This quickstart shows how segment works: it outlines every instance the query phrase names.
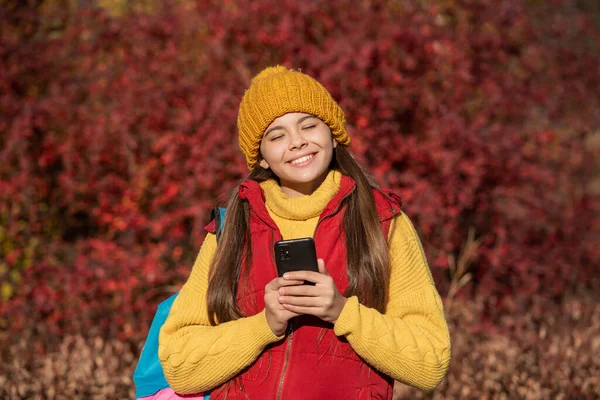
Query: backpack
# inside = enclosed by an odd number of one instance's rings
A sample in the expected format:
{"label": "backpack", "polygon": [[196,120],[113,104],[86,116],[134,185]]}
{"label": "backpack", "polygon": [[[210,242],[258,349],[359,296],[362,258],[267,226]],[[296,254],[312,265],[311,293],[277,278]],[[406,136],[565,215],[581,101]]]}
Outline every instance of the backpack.
{"label": "backpack", "polygon": [[[179,293],[175,293],[165,300],[160,303],[152,322],[136,368],[133,375],[133,380],[136,387],[136,399],[155,395],[164,389],[170,389],[163,372],[161,364],[158,355],[158,341],[160,329],[166,320],[173,302]],[[215,219],[217,243],[220,237],[225,216],[226,208],[220,208],[212,210],[211,219]],[[209,394],[205,394],[203,399],[209,399]],[[161,398],[173,398],[168,395]]]}

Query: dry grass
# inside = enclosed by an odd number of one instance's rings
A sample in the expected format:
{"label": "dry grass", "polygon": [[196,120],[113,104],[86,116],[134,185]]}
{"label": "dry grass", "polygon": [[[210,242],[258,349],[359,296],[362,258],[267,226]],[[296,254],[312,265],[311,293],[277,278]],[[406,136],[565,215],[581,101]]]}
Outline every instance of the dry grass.
{"label": "dry grass", "polygon": [[[447,377],[435,392],[426,394],[399,384],[396,388],[396,399],[585,399],[600,398],[600,303],[597,295],[588,293],[569,296],[560,306],[538,302],[536,307],[521,315],[507,316],[492,328],[496,333],[475,329],[483,324],[479,319],[479,307],[476,302],[467,304],[457,300],[447,309],[452,335],[453,357]],[[0,399],[134,399],[132,376],[137,357],[138,346],[119,342],[105,342],[99,338],[85,339],[81,336],[63,338],[52,352],[42,356],[42,338],[22,338],[0,351]]]}
{"label": "dry grass", "polygon": [[433,394],[425,394],[400,384],[396,385],[396,399],[576,399],[600,399],[600,304],[597,296],[589,293],[585,295],[570,296],[561,306],[537,303],[536,309],[521,315],[506,316],[496,328],[496,333],[470,333],[471,328],[482,321],[477,321],[476,307],[455,303],[453,309],[448,309],[452,343],[452,361],[447,377]]}

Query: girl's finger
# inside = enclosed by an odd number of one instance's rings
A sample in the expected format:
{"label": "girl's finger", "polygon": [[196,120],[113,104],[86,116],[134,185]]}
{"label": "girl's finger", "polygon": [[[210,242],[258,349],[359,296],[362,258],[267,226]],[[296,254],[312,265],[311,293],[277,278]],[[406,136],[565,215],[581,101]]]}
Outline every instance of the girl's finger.
{"label": "girl's finger", "polygon": [[315,283],[315,284],[324,282],[327,278],[327,276],[323,274],[317,272],[311,271],[293,271],[291,272],[286,272],[283,276],[284,279],[291,280],[296,280],[307,281]]}
{"label": "girl's finger", "polygon": [[294,286],[281,287],[278,292],[282,295],[293,296],[310,296],[315,297],[320,295],[321,289],[314,286],[308,285],[298,285]]}
{"label": "girl's finger", "polygon": [[286,319],[291,319],[291,318],[299,316],[301,314],[298,314],[287,309],[283,308],[283,310],[281,311]]}
{"label": "girl's finger", "polygon": [[277,278],[277,281],[280,286],[281,287],[288,286],[301,285],[303,284],[305,280],[298,280],[281,278]]}
{"label": "girl's finger", "polygon": [[325,275],[329,275],[328,271],[327,270],[323,259],[318,259],[318,268],[320,273]]}
{"label": "girl's finger", "polygon": [[287,296],[280,296],[279,301],[284,307],[287,305],[297,306],[304,307],[319,307],[323,302],[322,298],[316,297],[309,297]]}
{"label": "girl's finger", "polygon": [[283,307],[287,310],[297,314],[300,314],[318,316],[320,309],[319,307],[313,307],[299,306],[288,304],[283,304]]}
{"label": "girl's finger", "polygon": [[304,283],[304,280],[297,280],[285,279],[281,277],[279,277],[274,279],[266,285],[265,289],[272,290],[277,290],[281,287],[286,286],[300,285]]}

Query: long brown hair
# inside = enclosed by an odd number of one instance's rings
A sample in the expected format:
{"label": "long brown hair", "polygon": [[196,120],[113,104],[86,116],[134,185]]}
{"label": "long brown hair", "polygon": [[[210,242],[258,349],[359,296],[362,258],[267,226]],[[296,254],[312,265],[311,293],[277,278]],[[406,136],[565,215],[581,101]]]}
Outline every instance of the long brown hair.
{"label": "long brown hair", "polygon": [[[384,313],[388,298],[388,284],[390,273],[389,246],[380,225],[380,219],[377,213],[372,189],[378,187],[368,174],[356,161],[345,146],[339,145],[335,149],[330,168],[335,168],[356,181],[356,188],[344,201],[345,212],[343,219],[343,227],[346,234],[347,262],[347,273],[349,284],[344,294],[347,298],[356,295],[361,303]],[[238,283],[242,284],[241,290],[244,291],[251,265],[251,241],[249,225],[249,207],[248,202],[240,198],[236,188],[232,193],[227,204],[226,219],[216,252],[210,267],[207,303],[210,323],[214,325],[244,317],[243,313],[236,301]],[[257,166],[246,179],[251,179],[259,182],[272,178],[276,178],[272,172]]]}

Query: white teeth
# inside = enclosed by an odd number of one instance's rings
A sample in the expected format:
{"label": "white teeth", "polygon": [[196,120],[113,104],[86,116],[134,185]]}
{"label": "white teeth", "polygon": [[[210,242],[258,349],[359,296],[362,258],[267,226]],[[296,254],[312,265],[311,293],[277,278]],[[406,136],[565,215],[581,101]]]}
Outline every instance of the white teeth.
{"label": "white teeth", "polygon": [[291,162],[291,164],[297,164],[305,162],[309,160],[314,156],[312,155],[308,155],[303,157],[302,157]]}

